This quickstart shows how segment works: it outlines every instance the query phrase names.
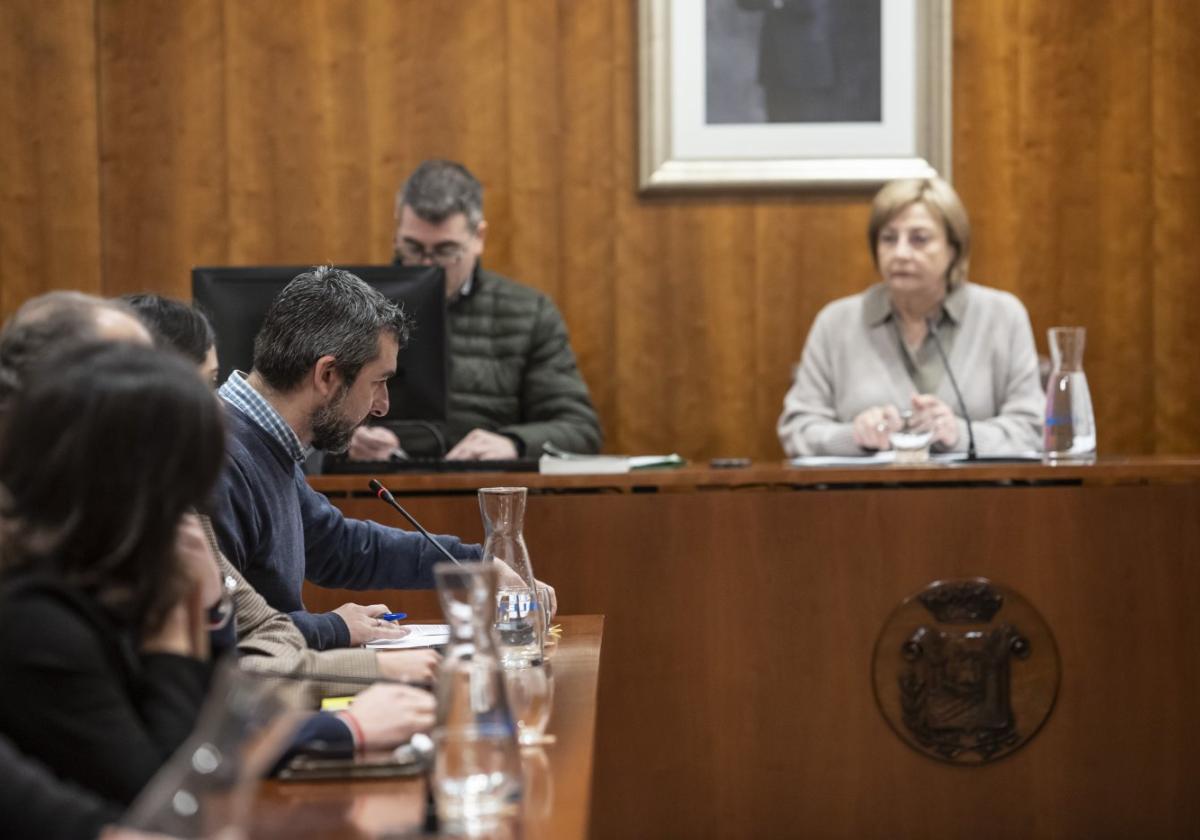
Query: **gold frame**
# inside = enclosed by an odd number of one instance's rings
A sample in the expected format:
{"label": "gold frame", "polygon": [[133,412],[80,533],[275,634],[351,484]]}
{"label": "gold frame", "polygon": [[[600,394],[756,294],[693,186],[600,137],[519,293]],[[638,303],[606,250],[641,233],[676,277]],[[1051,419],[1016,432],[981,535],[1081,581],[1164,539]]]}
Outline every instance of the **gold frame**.
{"label": "gold frame", "polygon": [[952,0],[916,0],[917,103],[915,122],[916,157],[840,158],[795,156],[784,158],[681,159],[672,146],[671,8],[673,0],[639,0],[638,30],[639,52],[639,191],[646,192],[721,189],[807,189],[874,188],[891,179],[940,175],[950,180],[951,164]]}

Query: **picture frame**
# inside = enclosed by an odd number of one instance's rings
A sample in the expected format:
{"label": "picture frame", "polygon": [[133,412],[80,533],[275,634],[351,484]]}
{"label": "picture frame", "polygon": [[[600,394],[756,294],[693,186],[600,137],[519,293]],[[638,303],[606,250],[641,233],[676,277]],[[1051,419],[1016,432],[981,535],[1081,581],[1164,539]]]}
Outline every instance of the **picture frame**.
{"label": "picture frame", "polygon": [[[744,25],[728,11],[749,16],[755,6],[768,10],[804,0],[639,0],[639,190],[644,193],[722,189],[791,189],[804,190],[873,189],[895,178],[951,177],[951,0],[881,0],[873,33],[878,51],[874,119],[774,122],[760,115],[756,120],[714,122],[712,100],[706,100],[706,81],[724,79],[709,68],[720,53],[706,54],[706,26],[717,12]],[[745,56],[736,60],[739,74],[747,76]],[[856,104],[865,98],[857,92],[846,96]],[[806,44],[823,46],[819,33]]]}

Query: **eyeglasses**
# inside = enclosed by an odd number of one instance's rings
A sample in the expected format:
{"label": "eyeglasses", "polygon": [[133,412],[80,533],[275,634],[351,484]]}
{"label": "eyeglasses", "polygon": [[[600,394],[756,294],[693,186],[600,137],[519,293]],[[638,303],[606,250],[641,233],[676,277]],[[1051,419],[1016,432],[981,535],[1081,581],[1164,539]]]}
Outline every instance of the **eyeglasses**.
{"label": "eyeglasses", "polygon": [[418,242],[402,238],[397,244],[395,251],[403,264],[419,264],[427,261],[443,268],[448,268],[460,262],[467,250],[466,246],[455,242],[445,242],[439,243],[428,250]]}

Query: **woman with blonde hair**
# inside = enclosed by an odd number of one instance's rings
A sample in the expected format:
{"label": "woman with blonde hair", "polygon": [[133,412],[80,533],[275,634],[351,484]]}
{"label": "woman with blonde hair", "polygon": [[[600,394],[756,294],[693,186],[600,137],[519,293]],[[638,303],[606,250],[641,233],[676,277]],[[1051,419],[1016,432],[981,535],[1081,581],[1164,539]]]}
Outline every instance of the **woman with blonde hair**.
{"label": "woman with blonde hair", "polygon": [[1037,356],[1028,314],[1015,295],[969,282],[970,228],[965,209],[952,187],[940,178],[894,181],[884,186],[874,199],[868,230],[870,246],[880,280],[862,293],[831,302],[820,311],[811,329],[776,429],[787,456],[830,455],[863,455],[890,448],[890,435],[906,421],[910,430],[932,433],[933,451],[966,452],[970,435],[938,342],[961,389],[978,455],[1016,454],[1039,449],[1044,398],[1040,387]]}

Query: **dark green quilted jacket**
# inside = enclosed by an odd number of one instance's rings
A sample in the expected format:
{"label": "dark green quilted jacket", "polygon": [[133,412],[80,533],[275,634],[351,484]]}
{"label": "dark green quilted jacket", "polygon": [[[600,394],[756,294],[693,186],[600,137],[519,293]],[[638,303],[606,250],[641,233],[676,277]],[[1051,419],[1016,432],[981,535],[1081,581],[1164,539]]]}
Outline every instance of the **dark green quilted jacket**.
{"label": "dark green quilted jacket", "polygon": [[448,308],[450,370],[446,443],[450,447],[475,427],[516,437],[525,456],[540,455],[543,443],[549,441],[566,450],[584,453],[599,452],[602,442],[601,429],[586,386],[577,367],[562,315],[547,295],[479,267],[475,273],[470,293],[451,302]]}

